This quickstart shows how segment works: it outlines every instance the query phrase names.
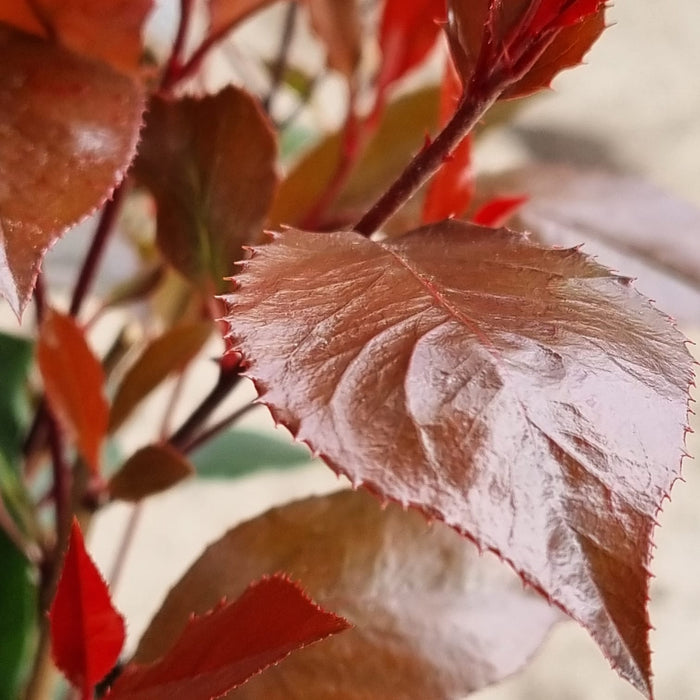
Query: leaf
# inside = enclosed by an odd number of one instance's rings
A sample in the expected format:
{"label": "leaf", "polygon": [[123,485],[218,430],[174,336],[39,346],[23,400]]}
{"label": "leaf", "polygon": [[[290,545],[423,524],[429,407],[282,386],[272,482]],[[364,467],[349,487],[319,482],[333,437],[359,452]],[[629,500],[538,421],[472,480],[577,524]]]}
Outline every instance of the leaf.
{"label": "leaf", "polygon": [[191,700],[206,700],[217,697],[240,685],[272,664],[278,663],[293,651],[347,629],[350,625],[344,619],[324,610],[307,597],[298,585],[280,574],[251,584],[234,603],[221,602],[218,607],[206,614],[192,619],[172,646],[158,662],[146,667],[130,665],[116,682],[111,696],[116,700],[158,700],[165,697],[185,697]]}
{"label": "leaf", "polygon": [[209,7],[210,23],[209,32],[210,36],[217,36],[225,34],[238,24],[256,12],[271,4],[275,0],[209,0]]}
{"label": "leaf", "polygon": [[100,455],[107,429],[109,408],[103,392],[105,377],[101,366],[88,345],[83,331],[72,317],[48,309],[40,328],[37,349],[37,359],[49,405],[55,416],[76,443],[77,447],[93,474],[98,474],[100,470]]}
{"label": "leaf", "polygon": [[155,196],[157,207],[157,242],[166,259],[179,271],[208,294],[226,290],[223,278],[232,275],[234,261],[240,257],[242,246],[258,239],[276,188],[275,160],[276,154],[275,140],[269,123],[254,99],[241,89],[228,87],[216,95],[200,99],[186,98],[175,102],[153,97],[146,122],[146,128],[135,165],[136,174]]}
{"label": "leaf", "polygon": [[382,61],[377,80],[377,88],[380,102],[389,87],[422,62],[434,46],[440,32],[441,23],[446,19],[445,0],[386,0],[380,24],[379,41],[382,54]]}
{"label": "leaf", "polygon": [[528,201],[528,196],[516,195],[509,197],[496,197],[487,201],[477,209],[472,218],[472,222],[479,225],[495,227],[503,225],[520,207]]}
{"label": "leaf", "polygon": [[125,622],[112,604],[107,586],[86,550],[77,520],[73,519],[69,543],[56,593],[49,612],[52,656],[55,663],[73,685],[80,689],[86,698],[93,697],[92,689],[107,673],[116,662],[125,640]]}
{"label": "leaf", "polygon": [[[422,223],[432,223],[449,217],[458,216],[465,212],[474,194],[474,177],[471,159],[472,141],[471,135],[467,135],[456,147],[432,179],[428,187],[423,208]],[[447,58],[441,89],[440,102],[440,124],[443,129],[453,116],[463,94],[463,89],[460,77],[452,60]]]}
{"label": "leaf", "polygon": [[533,232],[544,243],[549,245],[570,246],[585,243],[588,252],[637,278],[640,291],[654,299],[660,308],[684,323],[697,323],[700,318],[700,210],[693,205],[672,196],[660,189],[637,178],[559,165],[531,165],[480,180],[486,192],[511,194],[528,191],[528,201],[518,210],[517,220],[522,227]]}
{"label": "leaf", "polygon": [[679,332],[623,279],[573,249],[543,249],[519,234],[449,220],[386,242],[375,242],[353,233],[314,234],[292,230],[276,236],[273,243],[256,249],[237,279],[241,290],[229,297],[232,345],[241,351],[261,397],[275,417],[338,472],[378,494],[437,517],[509,562],[523,578],[587,628],[621,675],[647,694],[650,690],[647,601],[652,533],[660,505],[679,473],[692,362]]}
{"label": "leaf", "polygon": [[[370,204],[383,189],[389,185],[424,142],[426,133],[434,128],[437,122],[438,93],[434,87],[422,89],[401,97],[392,102],[383,113],[380,126],[351,173],[334,209],[338,210],[362,208]],[[302,158],[280,185],[268,222],[273,228],[283,224],[298,225],[320,196],[336,170],[340,159],[342,134],[337,132],[328,136]]]}
{"label": "leaf", "polygon": [[368,494],[345,491],[322,497],[314,497],[273,510],[234,529],[208,548],[170,593],[139,644],[136,657],[139,662],[160,656],[171,640],[186,623],[189,610],[207,610],[221,595],[234,596],[244,589],[247,580],[285,568],[293,576],[304,576],[305,585],[317,601],[351,620],[354,629],[295,655],[277,668],[270,669],[230,696],[236,698],[303,698],[307,700],[378,698],[455,698],[500,679],[516,670],[532,655],[560,614],[539,597],[524,590],[517,578],[492,558],[480,556],[472,545],[439,522],[429,526],[419,514],[391,505],[384,511]]}
{"label": "leaf", "polygon": [[168,444],[153,444],[142,448],[133,454],[119,470],[111,478],[109,482],[109,491],[113,499],[136,502],[150,495],[159,493],[173,486],[183,480],[193,475],[194,469],[182,454]]}
{"label": "leaf", "polygon": [[329,66],[352,79],[359,62],[361,54],[361,31],[359,11],[357,0],[305,0],[309,9],[311,24],[314,30],[324,43],[326,47]]}
{"label": "leaf", "polygon": [[129,74],[137,71],[142,51],[141,31],[145,21],[152,8],[152,0],[104,0],[100,3],[87,0],[2,0],[8,5],[0,10],[0,21],[5,21],[21,29],[44,37],[48,35],[64,47],[83,56],[104,61],[120,72]]}
{"label": "leaf", "polygon": [[2,564],[2,575],[0,575],[0,700],[14,700],[20,696],[20,688],[27,671],[36,636],[36,627],[37,593],[32,567],[26,559],[16,548],[3,531],[0,531],[0,560]]}
{"label": "leaf", "polygon": [[228,431],[206,443],[192,454],[192,462],[196,470],[197,476],[207,478],[234,478],[256,472],[266,468],[286,468],[308,463],[310,456],[306,448],[260,433],[238,429]]}
{"label": "leaf", "polygon": [[508,98],[522,97],[547,87],[560,71],[578,65],[605,28],[605,0],[543,0],[505,0],[495,4],[488,0],[451,0],[448,31],[452,53],[465,85],[484,82],[487,72],[496,76],[499,72],[511,78],[511,83],[501,96]]}
{"label": "leaf", "polygon": [[19,318],[26,306],[45,252],[66,230],[86,217],[104,202],[121,179],[135,152],[144,101],[141,91],[132,81],[103,64],[81,57],[47,42],[0,27],[0,48],[3,58],[0,68],[0,236],[0,291]]}
{"label": "leaf", "polygon": [[148,344],[140,356],[127,372],[118,388],[113,401],[109,422],[109,432],[118,429],[142,400],[172,374],[181,372],[200,351],[212,333],[212,323],[207,320],[176,325]]}
{"label": "leaf", "polygon": [[23,435],[27,425],[29,414],[29,400],[27,385],[28,374],[33,356],[33,345],[29,340],[16,336],[0,333],[0,397],[0,451],[10,464],[16,464],[20,457]]}

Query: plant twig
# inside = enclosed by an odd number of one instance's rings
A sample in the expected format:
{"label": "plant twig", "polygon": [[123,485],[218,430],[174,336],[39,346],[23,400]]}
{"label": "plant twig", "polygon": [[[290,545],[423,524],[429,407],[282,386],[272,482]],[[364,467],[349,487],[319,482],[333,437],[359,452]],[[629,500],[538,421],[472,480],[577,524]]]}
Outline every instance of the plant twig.
{"label": "plant twig", "polygon": [[289,3],[285,17],[277,57],[272,70],[270,87],[267,95],[263,102],[264,109],[269,114],[271,114],[273,103],[282,83],[287,66],[291,44],[296,26],[296,22],[298,11],[298,7],[297,2],[293,1]]}
{"label": "plant twig", "polygon": [[229,415],[214,424],[200,433],[182,447],[182,452],[186,454],[193,452],[200,446],[228,428],[239,420],[249,412],[259,406],[259,404],[252,402],[238,409]]}
{"label": "plant twig", "polygon": [[232,369],[221,369],[217,382],[210,392],[194,410],[190,416],[170,438],[169,443],[177,449],[181,450],[188,444],[199,429],[240,380],[241,376],[237,365]]}
{"label": "plant twig", "polygon": [[142,502],[138,502],[133,507],[130,514],[114,561],[108,579],[110,589],[113,596],[123,573],[128,553],[133,543],[135,535],[143,510]]}
{"label": "plant twig", "polygon": [[112,232],[123,203],[126,189],[126,181],[123,180],[114,191],[110,200],[105,204],[89,250],[82,267],[72,296],[69,313],[73,316],[78,316],[85,298],[94,280],[109,237]]}
{"label": "plant twig", "polygon": [[180,79],[180,74],[183,68],[185,43],[189,33],[189,29],[194,8],[194,0],[180,0],[180,15],[177,32],[166,68],[161,81],[161,90],[166,91],[170,90]]}

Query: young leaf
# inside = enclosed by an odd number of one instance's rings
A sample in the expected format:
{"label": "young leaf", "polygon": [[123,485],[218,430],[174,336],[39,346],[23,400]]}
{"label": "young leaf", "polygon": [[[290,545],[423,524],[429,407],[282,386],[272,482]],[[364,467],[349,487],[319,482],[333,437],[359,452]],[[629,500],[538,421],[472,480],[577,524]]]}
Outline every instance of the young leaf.
{"label": "young leaf", "polygon": [[27,303],[45,252],[66,230],[87,216],[104,202],[121,179],[134,154],[144,103],[140,89],[128,78],[115,72],[108,66],[79,56],[44,41],[0,26],[0,152],[0,277],[0,291],[19,318]]}
{"label": "young leaf", "polygon": [[647,600],[652,532],[659,507],[679,474],[692,361],[677,330],[623,279],[573,249],[546,249],[530,243],[524,235],[449,220],[386,242],[375,242],[353,233],[314,234],[290,230],[256,251],[238,278],[240,290],[229,298],[232,341],[249,364],[248,373],[275,417],[354,484],[436,516],[509,562],[521,576],[589,629],[620,674],[644,692],[650,692]]}
{"label": "young leaf", "polygon": [[293,651],[345,630],[350,626],[346,620],[322,609],[309,598],[296,583],[280,574],[252,583],[234,603],[221,603],[209,613],[192,619],[162,658],[149,666],[128,665],[117,681],[109,697],[115,700],[157,700],[167,697],[185,697],[189,700],[208,700],[219,697],[242,684],[267,667],[280,661]]}
{"label": "young leaf", "polygon": [[503,0],[497,3],[490,0],[451,0],[448,33],[453,55],[465,85],[477,84],[486,79],[488,73],[494,75],[500,73],[499,79],[506,78],[510,85],[501,96],[509,98],[520,97],[548,87],[559,71],[578,65],[605,28],[605,0]]}
{"label": "young leaf", "polygon": [[211,334],[213,325],[208,321],[179,324],[171,328],[148,345],[132,367],[127,372],[118,388],[114,398],[109,420],[109,430],[114,431],[120,426],[143,399],[171,374],[181,372],[202,348]]}
{"label": "young leaf", "polygon": [[24,30],[44,37],[48,35],[59,44],[72,51],[83,56],[104,61],[120,72],[136,73],[142,52],[141,30],[146,18],[152,8],[152,0],[104,0],[100,2],[87,2],[83,0],[3,0],[4,7],[0,10],[0,20]]}
{"label": "young leaf", "polygon": [[182,454],[167,444],[153,444],[140,449],[132,455],[120,469],[111,478],[109,482],[109,491],[113,499],[136,502],[151,495],[159,493],[175,485],[184,479],[193,475],[194,469]]}
{"label": "young leaf", "polygon": [[382,56],[382,61],[377,81],[377,89],[380,102],[384,100],[385,93],[390,86],[423,61],[434,45],[440,32],[441,23],[446,19],[445,0],[386,0],[380,26],[379,39]]}
{"label": "young leaf", "polygon": [[359,12],[357,0],[304,0],[308,6],[312,25],[315,31],[325,44],[328,55],[328,63],[330,67],[352,78],[359,62],[361,53],[361,30]]}
{"label": "young leaf", "polygon": [[528,200],[528,196],[518,195],[507,197],[496,197],[487,201],[477,209],[472,218],[473,223],[484,226],[496,227],[504,225],[509,218]]}
{"label": "young leaf", "polygon": [[533,654],[560,613],[537,596],[524,590],[517,577],[492,558],[480,556],[474,546],[440,523],[429,526],[419,514],[391,505],[384,510],[368,493],[344,491],[327,496],[311,498],[273,510],[234,529],[208,548],[169,594],[140,643],[136,658],[139,662],[159,657],[186,623],[189,610],[205,610],[221,596],[238,595],[248,580],[286,567],[295,577],[304,573],[306,585],[316,601],[350,619],[355,628],[320,645],[296,654],[279,667],[266,671],[231,696],[238,698],[288,698],[288,688],[294,688],[294,696],[311,700],[330,698],[428,698],[435,700],[460,697],[516,671]]}
{"label": "young leaf", "polygon": [[[453,216],[458,216],[465,212],[474,194],[474,177],[471,160],[471,135],[467,135],[457,146],[430,182],[424,203],[421,223],[432,223]],[[455,112],[463,92],[462,82],[452,60],[448,58],[441,88],[440,103],[440,125],[444,128]]]}
{"label": "young leaf", "polygon": [[72,436],[80,452],[93,473],[99,473],[101,449],[107,430],[109,408],[103,392],[104,374],[101,366],[88,345],[83,331],[72,317],[64,315],[53,310],[48,310],[41,325],[37,347],[37,359],[47,399],[52,411],[63,426]]}
{"label": "young leaf", "polygon": [[255,240],[259,235],[274,194],[277,180],[275,170],[276,147],[273,133],[267,120],[254,99],[240,88],[228,87],[216,95],[200,99],[186,98],[175,102],[157,98],[151,100],[146,126],[134,171],[155,195],[157,206],[157,242],[166,259],[207,294],[225,290],[223,278],[232,275],[234,261],[242,255],[241,246]]}
{"label": "young leaf", "polygon": [[93,697],[92,690],[96,683],[104,677],[117,660],[125,639],[125,622],[112,604],[107,586],[87,552],[77,520],[74,519],[70,534],[70,539],[55,597],[49,611],[52,654],[55,664],[66,676],[70,682],[81,690],[85,698]]}

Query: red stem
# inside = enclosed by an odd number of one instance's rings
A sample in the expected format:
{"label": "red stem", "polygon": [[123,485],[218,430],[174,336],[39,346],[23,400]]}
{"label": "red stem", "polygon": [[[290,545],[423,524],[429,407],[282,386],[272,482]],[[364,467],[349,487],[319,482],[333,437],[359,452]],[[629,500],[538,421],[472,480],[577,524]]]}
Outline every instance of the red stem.
{"label": "red stem", "polygon": [[178,82],[183,66],[183,60],[185,44],[189,31],[194,5],[194,0],[180,0],[180,18],[176,35],[173,46],[161,83],[161,90],[168,91]]}
{"label": "red stem", "polygon": [[199,434],[189,441],[182,449],[183,453],[190,453],[235,423],[252,410],[261,404],[249,403],[238,409]]}

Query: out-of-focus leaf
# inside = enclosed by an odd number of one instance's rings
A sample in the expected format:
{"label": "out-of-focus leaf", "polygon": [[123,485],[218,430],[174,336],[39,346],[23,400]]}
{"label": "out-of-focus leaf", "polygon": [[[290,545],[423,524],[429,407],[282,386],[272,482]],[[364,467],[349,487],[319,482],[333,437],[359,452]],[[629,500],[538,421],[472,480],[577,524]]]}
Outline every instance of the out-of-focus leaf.
{"label": "out-of-focus leaf", "polygon": [[109,408],[103,392],[104,386],[104,374],[100,363],[88,345],[83,331],[72,317],[64,315],[53,310],[47,310],[40,328],[37,349],[37,358],[47,399],[53,413],[72,437],[79,451],[94,474],[100,473],[101,449],[107,430]]}
{"label": "out-of-focus leaf", "polygon": [[0,451],[10,464],[15,464],[20,456],[22,435],[27,423],[29,412],[27,377],[33,354],[33,346],[31,342],[19,337],[0,333]]}
{"label": "out-of-focus leaf", "polygon": [[159,700],[165,697],[185,697],[189,700],[208,700],[219,697],[244,683],[270,665],[278,663],[294,651],[347,629],[350,625],[341,617],[326,611],[312,601],[296,583],[280,574],[252,583],[234,603],[221,603],[212,611],[190,620],[177,639],[161,659],[148,666],[128,665],[115,684],[112,696],[115,700]]}
{"label": "out-of-focus leaf", "polygon": [[514,569],[588,629],[621,675],[645,693],[650,693],[650,656],[648,642],[648,566],[657,511],[680,471],[692,361],[679,331],[628,283],[575,249],[544,249],[522,235],[448,220],[389,241],[374,242],[352,232],[317,234],[289,230],[255,252],[238,277],[239,291],[229,297],[232,346],[240,350],[261,397],[276,418],[353,483],[437,517],[504,558]]}
{"label": "out-of-focus leaf", "polygon": [[238,429],[234,429],[223,434],[205,444],[192,454],[191,460],[198,476],[208,478],[229,478],[241,476],[267,468],[287,468],[307,463],[311,458],[307,448],[260,433]]}
{"label": "out-of-focus leaf", "polygon": [[487,201],[477,209],[472,218],[473,223],[480,225],[495,227],[504,225],[509,218],[528,200],[528,196],[518,195],[507,197],[496,197]]}
{"label": "out-of-focus leaf", "polygon": [[538,165],[521,168],[485,178],[481,181],[485,192],[498,196],[528,192],[528,200],[518,211],[515,221],[524,229],[532,231],[543,243],[569,247],[585,243],[585,251],[600,258],[612,267],[638,279],[637,285],[642,292],[653,299],[659,307],[681,321],[697,323],[700,318],[700,210],[691,204],[675,198],[654,186],[638,179],[592,170],[573,169],[562,165]]}
{"label": "out-of-focus leaf", "polygon": [[283,569],[305,579],[305,586],[320,604],[348,618],[355,628],[325,643],[294,655],[278,668],[270,669],[230,696],[237,698],[288,698],[356,700],[360,698],[429,698],[433,700],[460,697],[515,671],[533,654],[559,613],[535,594],[526,592],[517,577],[493,559],[479,554],[474,546],[439,522],[429,526],[417,512],[405,512],[393,504],[384,510],[369,494],[344,491],[329,496],[312,498],[271,511],[232,530],[206,550],[169,594],[141,641],[135,657],[140,662],[158,658],[185,625],[190,610],[205,611],[222,596],[237,596],[250,579]]}
{"label": "out-of-focus leaf", "polygon": [[144,105],[143,95],[133,81],[104,64],[80,56],[42,40],[0,27],[0,183],[0,290],[19,317],[29,298],[45,252],[67,229],[80,221],[102,204],[121,179],[134,154]]}
{"label": "out-of-focus leaf", "polygon": [[354,74],[360,59],[361,51],[361,31],[359,11],[357,0],[304,0],[309,9],[312,27],[325,44],[327,52],[329,66],[351,78]]}
{"label": "out-of-focus leaf", "polygon": [[380,102],[388,87],[422,62],[434,45],[440,32],[440,26],[446,19],[446,0],[386,0],[380,25],[379,40],[382,57],[382,61],[377,81]]}
{"label": "out-of-focus leaf", "polygon": [[271,4],[276,0],[209,0],[209,6],[210,24],[209,31],[210,35],[221,35],[225,33],[254,13],[263,8]]}
{"label": "out-of-focus leaf", "polygon": [[486,0],[451,0],[448,31],[453,56],[465,85],[484,84],[487,72],[513,77],[513,82],[501,96],[510,98],[523,96],[547,87],[558,73],[579,63],[605,28],[605,0],[544,0],[507,0],[497,3]]}
{"label": "out-of-focus leaf", "polygon": [[153,193],[157,204],[157,242],[166,259],[207,294],[223,291],[226,287],[223,278],[233,274],[234,262],[242,256],[241,247],[257,239],[273,198],[277,181],[275,170],[276,149],[274,136],[269,123],[254,99],[242,89],[228,87],[217,94],[200,99],[186,98],[175,102],[153,97],[146,122],[146,127],[135,165],[135,173]]}
{"label": "out-of-focus leaf", "polygon": [[69,543],[56,593],[49,612],[52,656],[55,663],[73,685],[80,689],[84,698],[92,698],[94,685],[103,678],[116,662],[125,640],[125,622],[112,604],[107,586],[86,550],[78,522],[74,519],[71,530]]}
{"label": "out-of-focus leaf", "polygon": [[30,537],[36,537],[37,535],[31,498],[18,474],[17,468],[6,461],[5,457],[0,452],[0,510],[4,504],[7,512],[21,533]]}
{"label": "out-of-focus leaf", "polygon": [[136,502],[146,497],[166,490],[194,473],[193,467],[182,454],[172,447],[166,444],[153,444],[140,449],[130,457],[122,467],[111,478],[109,482],[109,491],[113,499]]}
{"label": "out-of-focus leaf", "polygon": [[152,0],[104,0],[97,2],[86,0],[3,0],[4,7],[0,10],[0,19],[26,31],[43,36],[50,32],[52,39],[73,52],[105,62],[121,72],[134,74],[138,67],[142,51],[141,30],[152,6]]}
{"label": "out-of-focus leaf", "polygon": [[[372,202],[383,189],[388,186],[424,142],[426,133],[433,130],[437,124],[438,108],[438,91],[434,86],[416,91],[396,100],[385,110],[378,130],[359,159],[339,197],[335,210],[341,210],[361,208]],[[280,186],[268,221],[273,228],[282,224],[298,224],[320,196],[338,166],[341,153],[341,133],[334,133],[326,138],[300,161]]]}
{"label": "out-of-focus leaf", "polygon": [[[427,189],[423,207],[422,223],[432,223],[450,217],[461,215],[467,208],[474,194],[474,176],[472,167],[471,146],[472,137],[469,133],[455,148],[432,179]],[[440,124],[443,129],[453,116],[462,96],[463,89],[460,77],[452,60],[448,58],[441,88],[440,99]]]}
{"label": "out-of-focus leaf", "polygon": [[0,529],[0,562],[2,562],[2,573],[0,577],[0,700],[16,700],[20,695],[20,687],[27,673],[36,634],[36,612],[38,607],[35,574],[30,564]]}
{"label": "out-of-focus leaf", "polygon": [[163,265],[155,265],[138,273],[137,275],[113,288],[107,295],[103,302],[105,308],[118,306],[141,300],[153,292],[163,279],[165,275],[165,270]]}
{"label": "out-of-focus leaf", "polygon": [[149,343],[135,363],[127,372],[118,388],[114,398],[109,420],[109,431],[115,431],[147,395],[172,374],[181,372],[202,348],[212,332],[213,324],[208,321],[185,323],[169,328],[165,333]]}

